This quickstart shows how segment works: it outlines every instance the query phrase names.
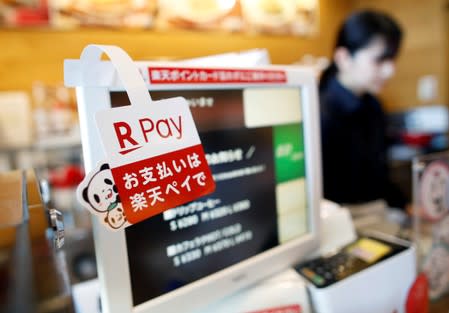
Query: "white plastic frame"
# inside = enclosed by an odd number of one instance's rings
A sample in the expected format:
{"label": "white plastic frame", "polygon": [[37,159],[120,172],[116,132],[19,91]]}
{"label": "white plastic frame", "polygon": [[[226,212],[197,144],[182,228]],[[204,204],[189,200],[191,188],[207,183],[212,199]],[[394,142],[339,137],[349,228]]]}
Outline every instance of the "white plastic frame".
{"label": "white plastic frame", "polygon": [[[94,236],[103,312],[114,313],[123,313],[188,312],[200,306],[202,301],[213,301],[265,277],[271,275],[296,263],[318,248],[319,238],[319,205],[321,198],[321,163],[318,94],[315,75],[312,70],[305,68],[282,66],[270,66],[245,69],[270,70],[284,70],[287,78],[286,83],[259,83],[225,84],[214,83],[200,84],[170,84],[153,86],[149,84],[148,67],[162,65],[158,63],[146,62],[135,62],[149,90],[228,89],[247,87],[298,87],[301,92],[301,97],[305,142],[306,178],[308,198],[308,233],[300,238],[292,240],[178,289],[137,306],[133,306],[125,233],[123,230],[112,233],[94,220]],[[90,75],[82,77],[80,60],[65,60],[64,73],[66,86],[75,87],[78,105],[84,161],[86,172],[90,171],[105,156],[101,148],[100,139],[95,122],[95,112],[110,107],[110,91],[124,91],[124,87],[110,61],[102,61],[89,67]],[[167,66],[182,68],[179,64]],[[194,68],[202,69],[198,65]]]}

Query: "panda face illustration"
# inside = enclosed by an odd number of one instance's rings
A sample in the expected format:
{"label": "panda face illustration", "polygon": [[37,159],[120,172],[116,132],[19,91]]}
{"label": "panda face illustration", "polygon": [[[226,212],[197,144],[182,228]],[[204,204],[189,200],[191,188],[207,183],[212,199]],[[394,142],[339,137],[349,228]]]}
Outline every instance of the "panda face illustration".
{"label": "panda face illustration", "polygon": [[117,207],[109,211],[108,212],[104,220],[108,225],[115,229],[117,229],[123,226],[126,222],[126,218],[124,214],[123,208],[119,204]]}
{"label": "panda face illustration", "polygon": [[95,211],[100,212],[105,212],[113,210],[117,206],[120,201],[117,188],[115,184],[108,164],[103,164],[100,168],[99,172],[98,172],[92,177],[87,186],[83,191],[83,198]]}

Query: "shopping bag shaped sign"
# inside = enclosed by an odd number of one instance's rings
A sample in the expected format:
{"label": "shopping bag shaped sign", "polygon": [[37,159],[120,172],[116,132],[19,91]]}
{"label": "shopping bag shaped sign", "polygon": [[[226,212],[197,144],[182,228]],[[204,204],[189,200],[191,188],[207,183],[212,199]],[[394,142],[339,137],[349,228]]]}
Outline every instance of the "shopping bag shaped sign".
{"label": "shopping bag shaped sign", "polygon": [[83,81],[88,81],[90,76],[95,74],[92,70],[100,61],[103,54],[108,56],[126,90],[131,105],[117,108],[111,108],[96,112],[95,118],[106,157],[89,172],[78,187],[77,194],[80,203],[93,214],[97,215],[105,226],[113,230],[121,229],[214,191],[215,186],[187,101],[181,97],[152,101],[146,85],[130,57],[123,50],[116,46],[96,45],[87,45],[80,54]]}
{"label": "shopping bag shaped sign", "polygon": [[136,223],[169,209],[180,205],[212,192],[215,186],[187,101],[182,97],[153,101],[151,106],[128,106],[97,112],[96,119],[98,127],[113,177],[127,221],[132,224]]}

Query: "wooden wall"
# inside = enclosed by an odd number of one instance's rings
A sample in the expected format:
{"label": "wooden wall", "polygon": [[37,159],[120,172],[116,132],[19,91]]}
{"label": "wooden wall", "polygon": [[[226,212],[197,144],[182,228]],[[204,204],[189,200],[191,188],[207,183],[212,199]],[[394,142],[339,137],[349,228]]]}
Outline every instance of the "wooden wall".
{"label": "wooden wall", "polygon": [[0,40],[2,47],[0,51],[0,91],[14,89],[29,90],[33,81],[40,80],[51,83],[61,82],[63,78],[63,60],[69,58],[78,58],[84,46],[90,43],[111,44],[122,46],[134,60],[145,60],[163,57],[172,58],[186,58],[256,48],[268,48],[273,63],[286,64],[299,60],[304,54],[309,53],[316,55],[329,55],[332,47],[335,30],[337,26],[351,9],[351,1],[320,0],[320,30],[319,35],[311,38],[302,38],[287,36],[255,36],[238,34],[186,32],[160,32],[136,30],[81,29],[68,31],[48,29],[0,29]]}
{"label": "wooden wall", "polygon": [[320,0],[320,30],[317,36],[309,38],[302,38],[287,36],[256,36],[237,34],[203,32],[160,32],[136,30],[80,29],[76,30],[30,29],[0,29],[0,90],[30,90],[32,82],[38,80],[50,83],[57,83],[63,81],[63,60],[69,58],[78,58],[83,47],[90,43],[113,44],[121,46],[136,60],[153,59],[163,57],[170,59],[196,57],[211,54],[258,48],[267,48],[271,56],[272,62],[278,64],[288,64],[298,60],[307,53],[319,56],[331,56],[336,29],[346,15],[356,8],[371,7],[382,9],[391,13],[404,27],[406,35],[402,51],[398,61],[397,74],[387,86],[383,96],[388,111],[401,111],[421,104],[416,93],[418,79],[424,75],[435,75],[439,82],[438,98],[432,103],[449,104],[448,19],[448,0],[324,0]]}
{"label": "wooden wall", "polygon": [[[370,7],[385,10],[398,19],[405,31],[404,43],[398,61],[396,75],[387,86],[383,94],[388,111],[399,111],[422,104],[443,104],[449,105],[449,24],[449,0],[355,0],[354,7],[359,8]],[[417,96],[417,87],[418,79],[425,75],[434,75],[439,81],[439,90],[437,98],[433,101],[426,103],[422,103]]]}

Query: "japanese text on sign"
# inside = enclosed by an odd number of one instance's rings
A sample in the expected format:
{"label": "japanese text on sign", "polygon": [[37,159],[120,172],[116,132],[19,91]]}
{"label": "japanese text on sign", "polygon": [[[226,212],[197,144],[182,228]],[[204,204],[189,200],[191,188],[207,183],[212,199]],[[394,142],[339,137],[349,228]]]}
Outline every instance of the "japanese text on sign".
{"label": "japanese text on sign", "polygon": [[118,188],[125,211],[129,220],[137,219],[143,216],[152,216],[168,208],[174,207],[185,202],[193,200],[191,195],[207,187],[208,183],[211,178],[206,175],[208,169],[206,160],[199,150],[202,146],[196,146],[185,149],[147,160],[143,160],[132,164],[111,169]]}
{"label": "japanese text on sign", "polygon": [[253,238],[253,234],[251,230],[244,230],[240,223],[236,223],[208,233],[177,243],[171,245],[166,248],[166,252],[167,256],[173,258],[173,263],[175,267],[177,267],[183,264],[189,263],[202,257],[222,251],[250,240]]}
{"label": "japanese text on sign", "polygon": [[285,83],[287,79],[285,71],[279,70],[256,70],[234,69],[225,69],[179,68],[160,67],[156,68],[148,68],[150,83],[155,84],[176,83],[174,84],[193,83],[265,83],[272,83],[276,82]]}
{"label": "japanese text on sign", "polygon": [[206,222],[221,218],[230,215],[245,211],[251,209],[251,202],[247,199],[237,201],[237,202],[219,206],[222,201],[219,199],[208,199],[204,201],[195,201],[183,206],[181,206],[168,210],[163,213],[163,217],[164,221],[170,221],[170,230],[175,231],[188,228],[200,224],[198,223]]}

